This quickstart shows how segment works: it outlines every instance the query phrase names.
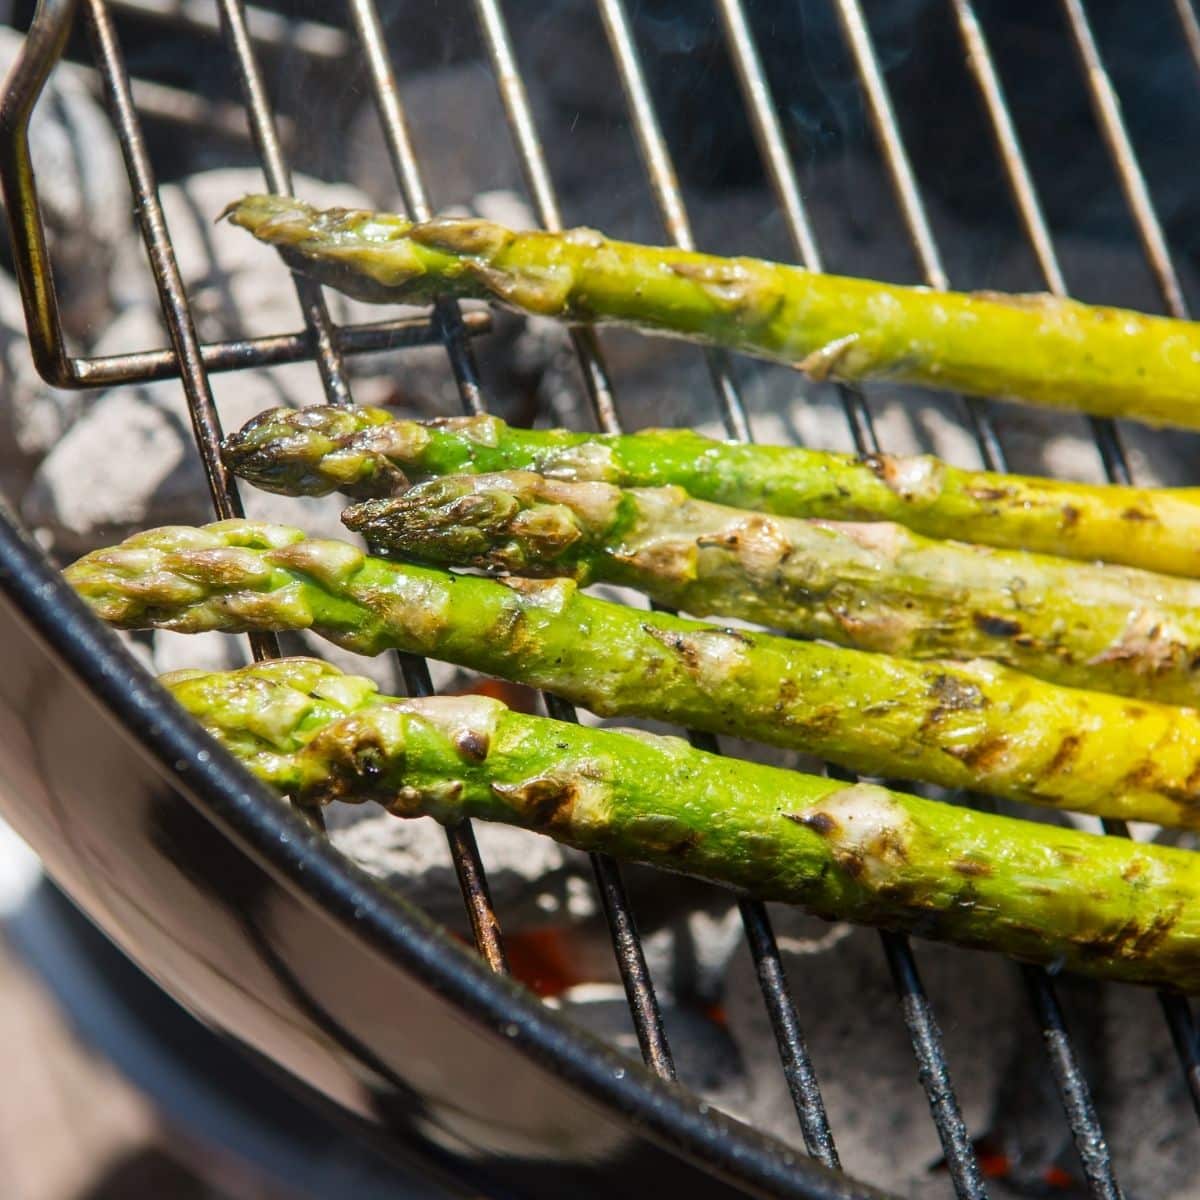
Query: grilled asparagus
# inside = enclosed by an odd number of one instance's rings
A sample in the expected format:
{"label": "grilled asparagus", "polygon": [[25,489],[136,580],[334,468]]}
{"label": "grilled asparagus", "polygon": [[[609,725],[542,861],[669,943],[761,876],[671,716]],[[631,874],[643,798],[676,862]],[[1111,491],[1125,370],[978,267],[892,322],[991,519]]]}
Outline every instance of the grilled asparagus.
{"label": "grilled asparagus", "polygon": [[629,487],[679,485],[699,499],[795,517],[853,521],[892,520],[927,536],[1127,565],[1169,574],[1200,576],[1200,489],[1152,489],[1092,485],[959,469],[931,458],[856,457],[801,448],[724,443],[684,430],[649,430],[626,436],[519,429],[487,415],[425,423],[397,419],[383,409],[323,407],[266,411],[226,439],[223,452],[231,470],[267,491],[321,496],[337,489],[359,498],[388,496],[404,486],[408,477],[528,469],[563,481],[602,481]]}
{"label": "grilled asparagus", "polygon": [[864,774],[921,780],[1105,815],[1200,827],[1200,711],[1052,685],[990,662],[921,662],[715,626],[666,614],[636,610],[583,595],[572,580],[494,580],[376,559],[343,542],[310,539],[293,528],[236,520],[199,527],[167,527],[135,535],[116,547],[92,552],[67,569],[67,578],[101,618],[124,628],[158,627],[188,632],[309,629],[352,651],[369,655],[396,647],[546,689],[602,715],[636,715],[808,750]]}
{"label": "grilled asparagus", "polygon": [[1200,859],[1195,854],[955,808],[871,785],[854,785],[702,753],[680,739],[593,729],[513,712],[496,700],[472,696],[398,700],[376,694],[373,684],[310,658],[267,662],[228,673],[178,672],[162,680],[179,702],[261,779],[304,804],[375,799],[401,816],[430,815],[448,824],[473,816],[532,829],[581,849],[606,852],[730,885],[763,899],[800,904],[824,917],[890,927],[1095,976],[1193,992],[1200,989]]}
{"label": "grilled asparagus", "polygon": [[490,299],[521,310],[571,321],[615,322],[728,347],[793,365],[814,378],[850,381],[882,378],[1158,424],[1200,428],[1200,330],[1191,322],[1087,305],[1047,295],[961,294],[818,274],[793,266],[611,241],[593,230],[516,233],[486,220],[442,218],[415,224],[396,215],[341,209],[321,211],[292,198],[254,194],[228,207],[230,219],[280,250],[290,265],[362,300],[384,302],[428,300],[439,294]]}
{"label": "grilled asparagus", "polygon": [[847,523],[781,518],[694,500],[680,488],[622,489],[603,483],[562,483],[527,471],[436,478],[392,499],[369,501],[346,510],[342,521],[377,547],[440,565],[483,568],[532,577],[562,576],[634,587],[661,603],[697,615],[733,616],[792,633],[911,658],[992,658],[1054,682],[1183,704],[1200,703],[1200,583],[1118,567],[928,539],[892,523]]}

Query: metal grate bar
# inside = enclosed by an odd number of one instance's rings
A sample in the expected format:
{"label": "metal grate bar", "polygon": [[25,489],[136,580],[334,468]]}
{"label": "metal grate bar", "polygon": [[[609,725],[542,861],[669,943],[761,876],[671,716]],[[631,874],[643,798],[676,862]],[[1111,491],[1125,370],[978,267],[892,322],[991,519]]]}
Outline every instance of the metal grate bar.
{"label": "metal grate bar", "polygon": [[[599,9],[633,122],[633,130],[645,165],[656,204],[669,236],[678,247],[689,250],[696,248],[691,226],[675,172],[632,39],[626,15],[620,0],[599,0]],[[721,349],[705,348],[704,355],[717,394],[724,423],[730,437],[745,442],[752,440],[748,419],[734,379],[729,355]]]}
{"label": "metal grate bar", "polygon": [[[822,256],[809,220],[766,76],[740,0],[718,0],[718,8],[724,27],[725,36],[743,95],[748,117],[799,262],[809,270],[823,271]],[[860,389],[838,382],[837,390],[857,450],[860,454],[879,453],[880,447],[869,408]]]}
{"label": "metal grate bar", "polygon": [[[957,1194],[961,1196],[986,1196],[972,1145],[958,1104],[936,1021],[922,984],[907,938],[884,933],[882,941],[902,1003],[902,1010],[920,1069],[919,1074],[927,1096]],[[721,0],[720,8],[734,62],[764,159],[788,220],[793,241],[800,253],[818,255],[804,263],[811,269],[820,261],[796,180],[749,28],[737,0]],[[940,261],[899,135],[889,97],[884,86],[857,5],[850,0],[841,0],[842,20],[849,33],[857,18],[854,35],[859,43],[855,62],[875,81],[870,100],[883,143],[896,148],[903,160],[893,166],[892,175],[910,217],[915,241],[927,234],[918,256],[931,276],[941,271]],[[878,445],[868,410],[860,399],[864,431],[874,450]],[[857,441],[856,406],[842,402]]]}
{"label": "metal grate bar", "polygon": [[[208,374],[309,361],[312,357],[312,339],[306,331],[201,344],[199,350],[201,363]],[[131,382],[152,382],[178,377],[180,373],[176,354],[173,348],[75,360],[77,384],[89,388],[98,388]],[[354,353],[376,352],[425,345],[437,340],[436,332],[427,317],[421,316],[351,327],[334,327],[334,340],[340,351]],[[490,316],[485,312],[471,312],[464,317],[466,332],[472,337],[491,328]]]}
{"label": "metal grate bar", "polygon": [[[254,142],[261,160],[268,189],[275,194],[288,195],[292,193],[291,179],[249,30],[244,0],[220,0],[221,25],[235,59],[238,82],[242,91]],[[352,403],[343,362],[334,342],[331,322],[319,283],[297,274],[293,280],[306,325],[314,339],[316,360],[330,403],[345,405]]]}
{"label": "metal grate bar", "polygon": [[[949,283],[918,186],[859,0],[835,0],[837,14],[867,100],[868,109],[909,237],[925,283],[936,290],[947,290]],[[1006,470],[1005,457],[984,403],[975,397],[963,397],[962,401],[985,467],[990,470]]]}
{"label": "metal grate bar", "polygon": [[[262,162],[268,188],[279,194],[291,193],[291,179],[247,23],[246,11],[242,0],[221,0],[220,17],[248,114],[253,138]],[[478,951],[491,968],[499,973],[507,969],[498,923],[488,890],[486,877],[470,825],[465,822],[446,830],[448,844]],[[329,402],[346,405],[352,401],[338,344],[338,333],[331,321],[319,285],[298,276],[294,280],[309,335],[309,357],[315,357]],[[427,668],[419,658],[400,655],[400,666],[409,695],[427,695],[433,691]]]}
{"label": "metal grate bar", "polygon": [[1191,0],[1173,0],[1178,19],[1180,23],[1189,52],[1196,66],[1200,69],[1200,23]]}
{"label": "metal grate bar", "polygon": [[955,1096],[943,1053],[941,1032],[919,976],[907,939],[895,934],[886,932],[881,935],[888,963],[896,989],[900,996],[903,1015],[917,1059],[919,1073],[938,1131],[956,1196],[984,1200],[988,1195],[973,1146]]}
{"label": "metal grate bar", "polygon": [[[1008,185],[1024,232],[1048,290],[1055,295],[1066,296],[1066,286],[1044,216],[986,40],[970,0],[951,0],[967,56],[967,65],[980,91]],[[1109,481],[1127,484],[1131,482],[1129,467],[1115,425],[1111,420],[1093,417],[1088,420]]]}
{"label": "metal grate bar", "polygon": [[1102,1133],[1091,1095],[1081,1071],[1059,1002],[1043,970],[1024,965],[1022,970],[1041,1029],[1051,1067],[1082,1164],[1090,1195],[1097,1200],[1123,1200],[1113,1172],[1110,1150]]}
{"label": "metal grate bar", "polygon": [[[1050,1064],[1092,1195],[1102,1197],[1119,1195],[1109,1152],[1050,979],[1043,970],[1027,970],[1025,977],[1050,1057]],[[1029,234],[1035,255],[1048,263],[1047,282],[1061,278],[1037,200],[982,32],[967,0],[952,0],[966,46],[969,66],[983,95],[1018,210]],[[858,0],[839,0],[839,8],[860,76],[877,82],[875,93],[884,102],[877,125],[894,124],[894,114]],[[991,469],[1007,469],[1006,454],[982,403],[971,399],[968,406],[983,460]],[[893,177],[912,183],[899,196],[919,259],[921,233],[930,229],[920,192],[909,164],[892,171]],[[1112,423],[1092,422],[1097,444],[1104,462],[1114,472],[1128,470]],[[896,150],[908,158],[898,135],[894,140],[880,138],[888,158]],[[939,259],[937,276],[926,273],[930,286],[949,285]],[[915,205],[916,225],[909,219]]]}
{"label": "metal grate bar", "polygon": [[[134,195],[134,206],[152,268],[162,310],[178,366],[192,428],[201,457],[214,512],[223,520],[244,515],[236,484],[227,471],[220,455],[221,425],[201,355],[199,341],[160,202],[156,182],[134,105],[129,81],[109,13],[102,0],[87,0],[85,7],[87,26]],[[278,642],[273,634],[259,632],[248,635],[252,651],[257,659],[278,656]]]}
{"label": "metal grate bar", "polygon": [[[741,916],[806,1148],[828,1165],[837,1165],[838,1159],[816,1077],[787,984],[770,920],[764,904],[742,901]],[[689,217],[622,4],[599,0],[599,11],[633,120],[633,128],[659,212],[670,238],[681,248],[694,249],[694,239]],[[747,442],[753,440],[748,421],[726,353],[707,349],[706,360],[728,433],[737,440]],[[690,732],[692,743],[711,752],[720,752],[716,737]]]}
{"label": "metal grate bar", "polygon": [[[631,1015],[644,1060],[664,1078],[674,1079],[675,1070],[659,1007],[636,926],[625,895],[619,864],[608,855],[592,854],[591,861],[600,888],[622,982],[630,1002]],[[561,212],[506,24],[497,0],[475,0],[474,8],[520,162],[538,216],[545,229],[562,229]],[[573,326],[571,335],[597,419],[606,433],[621,431],[607,369],[592,329]],[[546,696],[548,712],[559,719],[575,719],[574,710],[554,697]]]}
{"label": "metal grate bar", "polygon": [[810,1155],[830,1167],[840,1167],[840,1161],[829,1125],[817,1078],[801,1029],[774,933],[765,905],[757,901],[741,899],[739,903],[741,917],[780,1055],[785,1078],[797,1113],[805,1146]]}
{"label": "metal grate bar", "polygon": [[[1066,286],[1044,215],[982,30],[970,0],[951,0],[967,52],[967,64],[979,86],[1018,213],[1048,289],[1055,295],[1066,295]],[[1163,993],[1159,997],[1196,1111],[1200,1117],[1200,1051],[1190,1006],[1185,999]],[[1109,482],[1130,484],[1131,473],[1113,421],[1091,418],[1090,423]],[[1113,164],[1118,173],[1130,166],[1137,177],[1133,191],[1148,198],[1148,190],[1123,126],[1106,139],[1107,145],[1123,144],[1129,153],[1121,159],[1113,153]],[[1093,51],[1082,59],[1086,73],[1094,69],[1104,77],[1105,91],[1116,97],[1099,58],[1085,13],[1079,7],[1073,17],[1078,27],[1074,30]],[[1097,106],[1097,119],[1103,122],[1112,114],[1120,121],[1118,105]],[[1129,836],[1123,822],[1104,822],[1105,831],[1116,836]],[[1165,239],[1151,231],[1141,235],[1144,248],[1157,243],[1166,248]],[[1178,7],[1188,35],[1187,15],[1194,21],[1194,13],[1187,0],[1182,0]],[[1140,212],[1131,204],[1131,214],[1137,223]],[[1169,290],[1163,289],[1164,302],[1171,306]],[[1171,276],[1175,275],[1168,251],[1167,266]],[[1124,188],[1127,200],[1132,192]]]}
{"label": "metal grate bar", "polygon": [[1122,116],[1120,102],[1102,59],[1081,0],[1062,0],[1062,8],[1073,43],[1080,60],[1095,115],[1148,261],[1169,313],[1174,317],[1187,317],[1186,301],[1147,184]]}
{"label": "metal grate bar", "polygon": [[1177,1054],[1179,1058],[1194,1109],[1200,1118],[1200,1046],[1190,1004],[1187,998],[1160,992],[1159,998]]}

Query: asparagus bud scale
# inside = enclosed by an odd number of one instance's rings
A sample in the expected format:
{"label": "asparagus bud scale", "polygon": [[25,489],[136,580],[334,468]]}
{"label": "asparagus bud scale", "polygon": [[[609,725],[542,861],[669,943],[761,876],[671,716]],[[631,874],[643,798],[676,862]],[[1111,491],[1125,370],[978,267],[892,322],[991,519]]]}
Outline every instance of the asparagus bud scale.
{"label": "asparagus bud scale", "polygon": [[163,679],[178,701],[262,779],[302,803],[375,799],[402,816],[430,815],[447,824],[472,816],[534,829],[580,849],[604,852],[724,883],[763,899],[801,904],[822,917],[886,926],[1087,974],[1185,991],[1200,990],[1200,860],[1190,853],[964,810],[865,784],[853,785],[699,752],[680,739],[593,729],[513,712],[494,699],[470,696],[399,701],[377,695],[372,683],[311,659],[267,662],[229,673],[180,672]]}
{"label": "asparagus bud scale", "polygon": [[288,527],[236,520],[199,527],[168,527],[135,535],[116,547],[89,553],[66,571],[67,578],[100,617],[125,628],[158,627],[192,632],[309,629],[351,650],[370,655],[395,647],[552,691],[601,715],[635,715],[807,750],[864,774],[914,779],[1105,815],[1200,826],[1200,711],[1052,685],[990,662],[922,662],[715,626],[662,613],[639,611],[581,594],[573,580],[494,580],[376,559],[345,543],[312,539]]}

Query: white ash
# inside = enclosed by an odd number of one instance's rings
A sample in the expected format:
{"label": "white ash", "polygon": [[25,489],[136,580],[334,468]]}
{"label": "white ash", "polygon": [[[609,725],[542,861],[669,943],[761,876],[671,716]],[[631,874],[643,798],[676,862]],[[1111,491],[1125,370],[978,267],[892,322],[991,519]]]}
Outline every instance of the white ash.
{"label": "white ash", "polygon": [[[62,316],[68,332],[81,336],[109,316],[108,270],[114,247],[129,224],[130,199],[123,162],[110,120],[75,73],[61,70],[52,73],[34,111],[29,130],[32,159],[59,296],[64,298]],[[0,78],[8,74],[24,44],[24,37],[11,29],[0,29]]]}
{"label": "white ash", "polygon": [[76,418],[85,401],[82,393],[53,387],[40,378],[34,365],[27,335],[24,312],[16,283],[5,275],[0,275],[0,482],[10,502],[17,503],[28,483],[36,464]]}
{"label": "white ash", "polygon": [[[585,856],[542,836],[521,829],[485,822],[472,823],[486,868],[492,899],[504,930],[578,924],[596,915],[594,891],[574,885],[591,873]],[[399,819],[374,806],[338,806],[330,810],[327,821],[334,844],[356,863],[444,923],[461,929],[464,919],[463,901],[448,849],[445,830],[431,819]]]}

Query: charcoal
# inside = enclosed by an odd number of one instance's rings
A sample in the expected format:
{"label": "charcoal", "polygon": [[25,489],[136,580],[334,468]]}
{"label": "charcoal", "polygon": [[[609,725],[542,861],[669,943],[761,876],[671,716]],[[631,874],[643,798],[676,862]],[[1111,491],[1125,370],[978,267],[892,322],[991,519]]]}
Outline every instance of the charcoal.
{"label": "charcoal", "polygon": [[[326,817],[334,844],[363,868],[436,919],[466,934],[464,906],[443,828],[430,819],[402,820],[374,806],[338,806]],[[535,927],[576,925],[597,914],[594,891],[584,882],[590,874],[586,857],[539,835],[505,826],[475,821],[475,833],[486,868],[493,902],[506,932]]]}

